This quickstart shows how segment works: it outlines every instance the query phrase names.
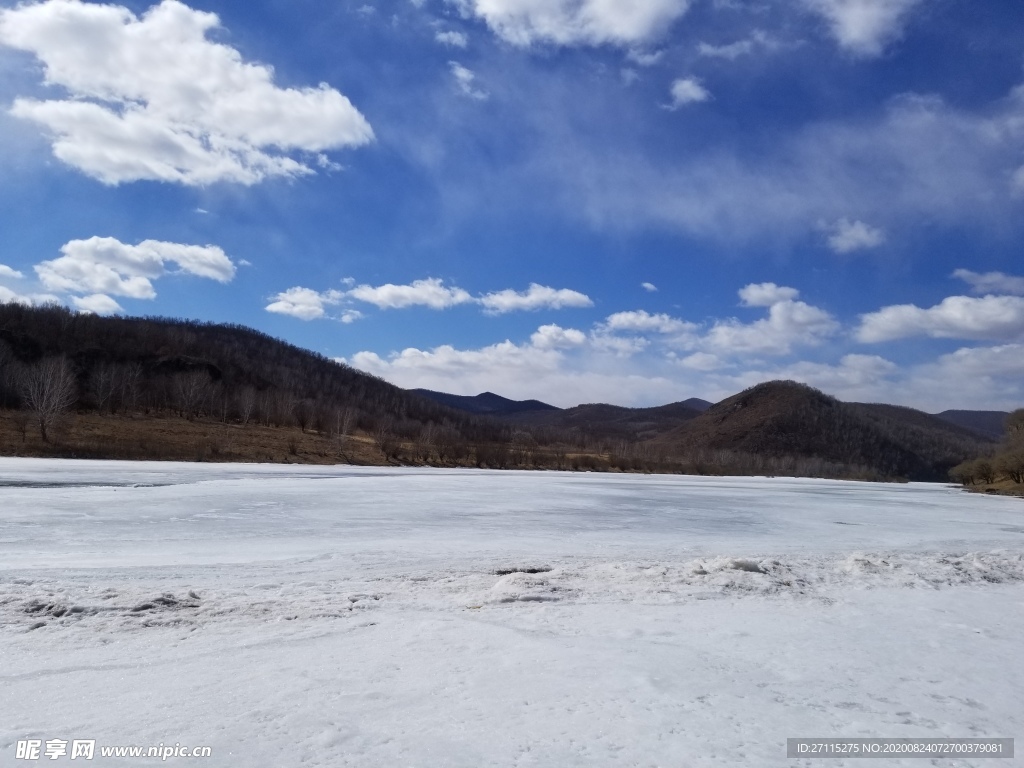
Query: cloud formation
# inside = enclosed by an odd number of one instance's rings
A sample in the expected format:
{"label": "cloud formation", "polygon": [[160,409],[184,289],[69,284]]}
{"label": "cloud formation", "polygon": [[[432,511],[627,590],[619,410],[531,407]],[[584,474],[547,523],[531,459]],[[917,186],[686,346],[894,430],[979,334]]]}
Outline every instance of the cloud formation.
{"label": "cloud formation", "polygon": [[635,46],[658,38],[689,9],[690,0],[449,0],[465,13],[482,19],[494,33],[509,43],[523,47],[541,43],[570,46],[607,44],[626,47]]}
{"label": "cloud formation", "polygon": [[[413,307],[425,307],[436,310],[444,310],[458,305],[471,304],[482,306],[486,314],[499,315],[517,311],[590,307],[594,302],[585,294],[569,289],[557,289],[532,282],[526,291],[507,289],[474,297],[462,288],[446,285],[441,278],[425,278],[408,284],[358,285],[343,291],[332,290],[321,293],[309,288],[294,287],[273,297],[273,303],[265,307],[269,311],[286,314],[305,320],[317,319],[325,316],[324,305],[355,301],[371,304],[381,309],[401,309]],[[341,315],[342,322],[349,323],[364,316],[356,310],[348,309]],[[344,283],[352,287],[354,281],[347,278]]]}
{"label": "cloud formation", "polygon": [[123,308],[112,298],[104,294],[94,294],[82,297],[76,296],[71,297],[72,304],[80,311],[96,314],[105,315],[123,312]]}
{"label": "cloud formation", "polygon": [[846,218],[841,218],[829,228],[830,232],[827,240],[829,248],[838,254],[845,254],[850,252],[878,247],[885,241],[885,233],[880,229],[872,227],[859,220],[850,221]]}
{"label": "cloud formation", "polygon": [[380,309],[398,309],[416,306],[423,306],[438,310],[475,301],[467,291],[460,288],[444,286],[442,279],[428,278],[421,280],[417,280],[407,285],[386,284],[376,287],[365,284],[354,287],[345,294],[349,297],[376,306]]}
{"label": "cloud formation", "polygon": [[690,332],[696,329],[696,325],[670,316],[663,313],[651,314],[643,310],[617,312],[608,316],[602,326],[602,330],[608,332],[636,332],[640,333],[651,332],[662,334],[680,334]]}
{"label": "cloud formation", "polygon": [[676,110],[683,106],[690,104],[704,102],[711,98],[711,94],[700,82],[697,78],[689,77],[676,79],[670,87],[670,94],[671,100],[667,109]]}
{"label": "cloud formation", "polygon": [[830,313],[801,301],[783,300],[770,306],[768,316],[751,323],[743,323],[735,319],[720,321],[711,328],[704,339],[704,345],[708,350],[721,354],[754,353],[772,355],[787,355],[797,346],[817,346],[838,332],[840,325]]}
{"label": "cloud formation", "polygon": [[368,122],[343,94],[325,84],[300,89],[275,87],[270,66],[244,62],[237,50],[207,38],[220,25],[217,15],[194,10],[176,0],[165,0],[138,17],[125,7],[68,0],[48,0],[0,11],[0,44],[33,53],[43,65],[45,84],[66,90],[66,98],[44,100],[16,98],[10,113],[43,126],[53,138],[53,152],[61,161],[110,186],[145,179],[196,186],[220,182],[252,184],[273,176],[297,176],[314,172],[304,153],[316,163],[327,150],[364,145],[375,138]]}
{"label": "cloud formation", "polygon": [[514,311],[530,311],[543,309],[581,308],[593,306],[592,300],[584,294],[570,289],[555,289],[532,282],[526,291],[518,292],[510,289],[489,293],[480,297],[479,302],[488,314],[502,314]]}
{"label": "cloud formation", "polygon": [[742,306],[751,307],[770,307],[781,302],[794,300],[798,298],[800,292],[794,288],[783,286],[779,286],[772,282],[767,282],[758,284],[749,284],[738,291]]}
{"label": "cloud formation", "polygon": [[885,307],[878,311],[862,315],[856,334],[858,340],[865,343],[874,343],[918,336],[986,341],[1014,341],[1024,338],[1024,298],[1015,296],[1000,296],[988,295],[983,297],[950,296],[931,308],[923,308],[910,304]]}
{"label": "cloud formation", "polygon": [[486,100],[489,95],[486,91],[475,86],[476,76],[474,72],[455,61],[449,61],[449,68],[456,82],[459,92],[468,97],[478,100]]}
{"label": "cloud formation", "polygon": [[1008,275],[1002,272],[995,271],[984,273],[979,273],[966,269],[961,268],[954,271],[952,276],[968,283],[971,287],[972,292],[978,294],[1005,294],[1024,295],[1024,277]]}
{"label": "cloud formation", "polygon": [[52,294],[24,294],[4,286],[0,286],[0,304],[14,303],[29,306],[38,306],[49,303],[60,303],[60,298]]}
{"label": "cloud formation", "polygon": [[[325,317],[326,312],[325,306],[339,303],[344,296],[343,292],[333,290],[318,292],[311,289],[300,287],[294,287],[272,296],[272,301],[264,308],[269,312],[291,316],[304,320],[311,320]],[[358,317],[353,317],[342,322],[353,322]]]}
{"label": "cloud formation", "polygon": [[887,45],[900,37],[908,15],[922,0],[803,0],[806,6],[825,20],[829,26],[832,35],[841,47],[858,56],[873,57],[881,55]]}
{"label": "cloud formation", "polygon": [[674,160],[648,154],[641,146],[610,155],[591,143],[549,145],[536,164],[538,174],[565,186],[563,198],[567,211],[584,217],[596,229],[641,230],[652,225],[667,225],[694,236],[735,243],[801,240],[821,222],[851,221],[871,222],[868,241],[873,230],[897,228],[924,217],[951,225],[983,225],[1017,220],[1019,205],[1010,178],[1024,149],[1024,85],[978,114],[951,107],[935,96],[902,95],[891,100],[876,113],[854,121],[826,120],[809,123],[780,140],[771,153],[745,158],[725,147]]}
{"label": "cloud formation", "polygon": [[136,245],[125,244],[115,238],[95,236],[85,240],[71,240],[62,247],[60,257],[37,264],[34,269],[42,285],[50,291],[86,295],[71,299],[76,305],[93,311],[118,306],[109,296],[114,295],[137,299],[155,299],[156,293],[152,281],[168,274],[186,274],[215,280],[224,284],[232,280],[236,267],[221,248],[212,245],[200,246],[150,240],[143,241]]}
{"label": "cloud formation", "polygon": [[468,44],[468,38],[464,33],[457,31],[438,31],[435,35],[435,40],[443,45],[459,48],[466,48]]}

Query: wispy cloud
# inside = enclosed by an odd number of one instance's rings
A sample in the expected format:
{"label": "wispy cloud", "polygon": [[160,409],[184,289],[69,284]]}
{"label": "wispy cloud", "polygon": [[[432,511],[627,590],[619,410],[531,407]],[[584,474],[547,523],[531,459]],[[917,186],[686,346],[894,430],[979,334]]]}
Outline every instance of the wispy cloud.
{"label": "wispy cloud", "polygon": [[446,46],[464,49],[468,44],[468,38],[466,34],[458,31],[453,31],[438,31],[435,35],[435,40],[439,43]]}
{"label": "wispy cloud", "polygon": [[459,63],[455,61],[449,61],[449,68],[456,82],[459,92],[468,97],[478,100],[484,100],[488,98],[488,92],[475,86],[476,78],[476,74],[472,71]]}
{"label": "wispy cloud", "polygon": [[952,276],[968,283],[971,287],[972,292],[978,294],[1001,294],[1024,295],[1024,277],[1010,275],[997,271],[978,273],[971,270],[961,268],[954,271]]}

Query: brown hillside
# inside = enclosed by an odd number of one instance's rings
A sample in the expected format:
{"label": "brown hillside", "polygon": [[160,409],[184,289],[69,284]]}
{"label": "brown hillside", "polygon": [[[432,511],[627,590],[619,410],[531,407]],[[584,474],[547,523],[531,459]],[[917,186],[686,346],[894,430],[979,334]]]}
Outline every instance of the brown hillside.
{"label": "brown hillside", "polygon": [[701,415],[651,442],[667,452],[680,454],[699,449],[725,450],[764,456],[788,456],[813,458],[846,465],[868,467],[886,477],[931,480],[945,479],[949,467],[984,450],[987,445],[983,438],[924,413],[905,408],[844,403],[808,386],[788,381],[773,381],[756,386],[720,402]]}
{"label": "brown hillside", "polygon": [[524,426],[579,430],[597,438],[621,440],[645,440],[670,431],[700,415],[701,411],[680,402],[667,405],[647,408],[629,408],[605,404],[585,404],[562,410],[530,411],[504,415],[502,420]]}

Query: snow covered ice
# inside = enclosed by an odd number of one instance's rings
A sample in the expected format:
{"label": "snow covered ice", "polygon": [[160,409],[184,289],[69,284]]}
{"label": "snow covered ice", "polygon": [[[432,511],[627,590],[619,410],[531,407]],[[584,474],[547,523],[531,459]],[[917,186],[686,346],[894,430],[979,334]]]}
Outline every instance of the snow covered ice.
{"label": "snow covered ice", "polygon": [[[837,766],[861,761],[785,759],[786,737],[1023,737],[1024,501],[967,494],[942,485],[900,485],[775,478],[732,478],[371,468],[60,461],[0,458],[0,756],[10,765],[22,739],[96,739],[102,745],[210,744],[212,758],[167,760],[207,766]],[[1010,759],[876,761],[880,765],[1007,765]],[[95,757],[93,765],[157,764],[162,761]]]}

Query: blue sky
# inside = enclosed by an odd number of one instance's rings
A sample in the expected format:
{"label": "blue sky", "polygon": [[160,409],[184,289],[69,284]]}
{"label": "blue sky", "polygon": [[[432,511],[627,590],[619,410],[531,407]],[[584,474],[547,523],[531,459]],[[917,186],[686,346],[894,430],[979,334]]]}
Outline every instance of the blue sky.
{"label": "blue sky", "polygon": [[410,387],[537,398],[563,406],[589,401],[648,406],[697,396],[715,400],[769,378],[798,378],[844,399],[893,402],[927,409],[1020,407],[1024,393],[1024,4],[1009,0],[978,5],[959,0],[398,0],[374,3],[313,0],[202,0],[104,4],[64,0],[0,2],[0,301],[59,301],[82,311],[169,316],[245,324]]}

